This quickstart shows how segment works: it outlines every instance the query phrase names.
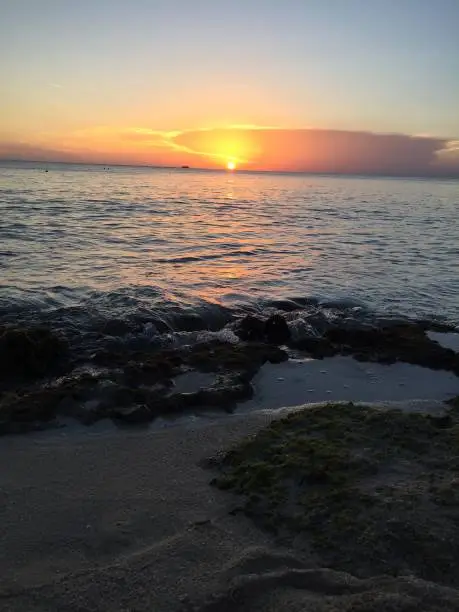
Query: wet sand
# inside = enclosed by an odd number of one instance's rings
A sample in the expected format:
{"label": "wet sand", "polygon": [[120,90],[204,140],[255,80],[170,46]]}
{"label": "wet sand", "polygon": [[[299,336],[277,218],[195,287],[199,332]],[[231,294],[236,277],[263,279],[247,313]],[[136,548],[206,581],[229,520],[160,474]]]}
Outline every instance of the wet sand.
{"label": "wet sand", "polygon": [[[322,570],[313,554],[289,551],[240,515],[230,515],[230,510],[238,507],[241,500],[208,486],[213,474],[203,461],[261,428],[284,411],[266,411],[269,396],[281,381],[267,375],[264,383],[256,382],[259,411],[211,419],[186,420],[186,425],[145,430],[60,430],[2,438],[0,446],[1,535],[0,540],[0,610],[22,611],[143,610],[165,612],[180,610],[330,610],[353,604],[358,611],[361,597],[374,601],[373,610],[401,610],[405,591],[410,602],[425,601],[423,609],[434,609],[425,598],[427,592],[434,603],[445,610],[459,609],[457,592],[416,580],[392,579],[360,581],[348,575]],[[405,402],[418,398],[415,375],[403,389],[402,398],[393,393],[389,399],[403,399],[405,408],[440,412],[445,408],[441,401],[459,391],[459,378],[444,379],[445,372],[431,372],[432,397],[439,401]],[[393,387],[398,365],[386,367],[386,378],[380,388]],[[291,398],[304,397],[304,381],[290,381]],[[328,363],[327,375],[318,373],[342,389],[343,380]],[[242,592],[242,601],[230,603],[232,588]],[[297,368],[288,363],[263,366],[260,377],[271,367]],[[360,372],[366,364],[355,362],[346,365]],[[193,608],[189,602],[200,602]]]}

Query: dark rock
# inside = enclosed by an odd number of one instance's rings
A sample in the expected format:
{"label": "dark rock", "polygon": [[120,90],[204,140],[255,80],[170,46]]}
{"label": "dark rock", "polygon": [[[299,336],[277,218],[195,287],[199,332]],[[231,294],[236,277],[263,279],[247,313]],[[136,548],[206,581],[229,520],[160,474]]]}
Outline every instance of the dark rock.
{"label": "dark rock", "polygon": [[241,340],[249,342],[261,342],[265,341],[274,344],[283,344],[289,341],[291,335],[285,318],[279,314],[274,314],[266,322],[252,315],[248,315],[241,320],[233,331]]}
{"label": "dark rock", "polygon": [[62,380],[58,385],[35,389],[26,389],[2,394],[0,401],[0,421],[5,425],[1,428],[5,434],[8,430],[14,431],[18,430],[23,432],[34,430],[52,422],[57,415],[61,414],[75,418],[87,424],[92,423],[99,419],[103,413],[102,406],[98,406],[95,411],[94,396],[94,391],[97,387],[97,380],[90,376],[84,376],[79,378]]}
{"label": "dark rock", "polygon": [[93,424],[103,418],[104,412],[102,403],[96,399],[85,401],[79,401],[71,396],[64,397],[56,408],[57,413],[76,419],[81,423],[88,426]]}
{"label": "dark rock", "polygon": [[143,354],[136,356],[131,356],[131,358],[124,368],[124,373],[126,384],[132,386],[136,386],[142,384],[153,384],[159,382],[163,382],[180,373],[180,367],[183,362],[183,358],[177,353],[174,354],[169,351],[159,351],[154,354]]}
{"label": "dark rock", "polygon": [[45,376],[52,371],[62,370],[68,356],[68,346],[64,340],[46,328],[24,328],[0,326],[0,380],[10,377],[28,379]]}
{"label": "dark rock", "polygon": [[200,371],[214,372],[225,371],[252,372],[252,376],[265,362],[278,363],[287,360],[288,356],[286,352],[276,346],[272,346],[262,343],[254,343],[233,345],[226,343],[212,343],[204,345],[198,345],[192,348],[188,355],[184,357],[184,362],[188,365]]}
{"label": "dark rock", "polygon": [[241,340],[248,341],[262,341],[265,336],[265,323],[260,319],[252,315],[246,315],[239,323],[234,332]]}
{"label": "dark rock", "polygon": [[104,323],[101,329],[102,333],[108,335],[119,337],[121,337],[125,335],[131,331],[131,327],[128,322],[122,320],[112,319],[104,322]]}
{"label": "dark rock", "polygon": [[284,317],[278,314],[275,314],[269,318],[266,322],[265,327],[265,332],[266,338],[269,343],[276,344],[283,344],[287,343],[290,339],[291,335],[286,321]]}
{"label": "dark rock", "polygon": [[227,407],[235,405],[237,402],[249,399],[253,396],[253,388],[251,384],[238,379],[234,380],[226,380],[220,385],[200,390],[198,393],[198,401],[200,405],[218,407],[226,409]]}
{"label": "dark rock", "polygon": [[325,331],[322,337],[309,337],[289,342],[289,346],[298,350],[304,351],[316,358],[322,358],[337,355],[349,355],[358,361],[367,362],[376,362],[389,365],[400,361],[434,369],[441,369],[453,372],[459,376],[459,355],[453,351],[445,348],[430,339],[425,332],[425,326],[414,323],[393,323],[380,327],[359,327],[337,326]]}
{"label": "dark rock", "polygon": [[180,414],[196,408],[201,409],[221,409],[227,411],[233,409],[237,402],[252,398],[253,392],[253,388],[249,381],[239,375],[230,374],[228,375],[223,375],[210,387],[202,388],[197,391],[184,393],[172,393],[168,395],[158,394],[160,393],[152,394],[145,400],[148,408],[153,416]]}
{"label": "dark rock", "polygon": [[289,344],[294,348],[305,352],[317,359],[321,359],[335,355],[338,352],[331,342],[324,338],[318,337],[306,337]]}
{"label": "dark rock", "polygon": [[287,352],[277,347],[272,347],[265,350],[264,356],[266,359],[264,360],[274,364],[283,362],[288,360],[288,356]]}
{"label": "dark rock", "polygon": [[327,331],[324,337],[336,348],[339,353],[352,355],[357,353],[367,360],[371,360],[386,363],[393,363],[397,361],[401,361],[435,369],[442,369],[452,371],[459,375],[459,357],[454,351],[442,347],[437,343],[429,339],[422,328],[415,324],[401,324],[388,327],[368,329],[352,329],[334,328]]}
{"label": "dark rock", "polygon": [[[89,425],[102,418],[113,418],[118,422],[132,423],[147,422],[160,415],[177,414],[195,408],[213,408],[231,411],[237,403],[251,397],[253,393],[251,379],[265,362],[278,363],[288,359],[287,353],[276,345],[256,342],[233,344],[218,342],[210,342],[172,350],[134,351],[107,353],[103,357],[113,366],[107,378],[87,374],[58,380],[46,388],[23,389],[14,394],[4,393],[0,396],[0,421],[2,432],[17,430],[28,431],[40,424],[52,423],[57,415],[69,416]],[[214,372],[209,387],[204,387],[193,393],[173,393],[171,379],[185,371]]]}
{"label": "dark rock", "polygon": [[39,421],[44,422],[51,421],[55,416],[57,407],[63,396],[52,389],[46,389],[20,395],[15,393],[5,394],[2,398],[0,405],[0,420],[4,421],[20,423],[30,423]]}
{"label": "dark rock", "polygon": [[438,416],[428,415],[427,417],[433,426],[440,429],[447,429],[453,426],[453,420],[452,416],[448,414],[449,415],[444,415]]}
{"label": "dark rock", "polygon": [[112,413],[112,418],[128,424],[137,424],[146,423],[152,420],[154,416],[148,406],[144,405],[131,405],[124,407],[117,407]]}

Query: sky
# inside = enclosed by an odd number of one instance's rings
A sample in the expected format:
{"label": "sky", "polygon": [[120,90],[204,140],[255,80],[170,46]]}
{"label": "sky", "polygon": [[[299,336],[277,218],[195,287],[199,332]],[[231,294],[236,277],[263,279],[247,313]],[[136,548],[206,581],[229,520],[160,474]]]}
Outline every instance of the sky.
{"label": "sky", "polygon": [[0,158],[222,167],[232,163],[242,169],[425,174],[459,173],[459,0],[166,0],[0,0]]}

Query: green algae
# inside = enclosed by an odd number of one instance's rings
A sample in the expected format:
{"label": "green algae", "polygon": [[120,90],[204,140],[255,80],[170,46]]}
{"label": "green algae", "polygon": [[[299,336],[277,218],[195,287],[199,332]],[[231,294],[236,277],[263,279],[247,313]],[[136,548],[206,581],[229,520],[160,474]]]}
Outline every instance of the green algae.
{"label": "green algae", "polygon": [[455,559],[459,553],[459,415],[452,407],[447,416],[438,417],[355,405],[351,403],[327,405],[304,409],[279,420],[230,451],[219,463],[220,473],[213,482],[216,486],[244,496],[244,512],[258,524],[292,543],[307,542],[326,565],[364,576],[380,573],[403,574],[412,572],[425,579],[455,585],[459,584],[459,572]]}

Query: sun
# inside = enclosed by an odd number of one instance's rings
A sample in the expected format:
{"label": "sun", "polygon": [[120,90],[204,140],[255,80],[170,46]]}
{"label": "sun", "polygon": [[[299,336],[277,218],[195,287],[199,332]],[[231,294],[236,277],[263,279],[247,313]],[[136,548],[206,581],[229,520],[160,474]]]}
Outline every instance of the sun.
{"label": "sun", "polygon": [[235,170],[236,166],[235,162],[233,161],[229,161],[228,160],[226,168],[231,171]]}

